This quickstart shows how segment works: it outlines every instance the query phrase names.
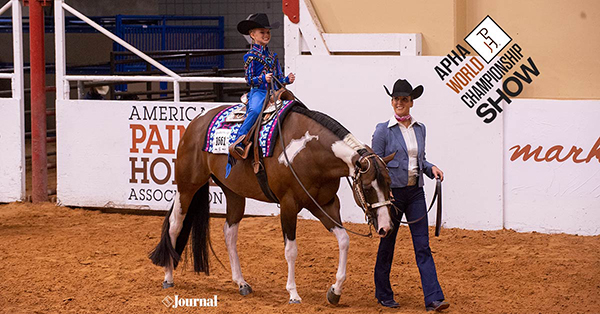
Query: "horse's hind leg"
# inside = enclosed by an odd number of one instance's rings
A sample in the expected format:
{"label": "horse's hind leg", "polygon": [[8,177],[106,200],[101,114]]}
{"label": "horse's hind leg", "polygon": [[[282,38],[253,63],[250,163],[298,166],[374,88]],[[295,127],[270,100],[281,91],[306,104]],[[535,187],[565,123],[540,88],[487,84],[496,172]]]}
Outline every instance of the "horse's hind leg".
{"label": "horse's hind leg", "polygon": [[227,202],[227,208],[226,221],[223,229],[231,267],[232,279],[239,287],[239,293],[244,296],[250,294],[252,290],[251,286],[244,280],[237,250],[237,241],[240,221],[242,220],[245,209],[245,198],[233,192],[223,185],[218,183],[221,187],[225,194]]}
{"label": "horse's hind leg", "polygon": [[[180,199],[180,194],[181,193],[177,192],[174,199],[174,203],[168,219],[169,225],[168,233],[172,248],[176,248],[177,244],[177,239],[181,231],[186,214],[183,212]],[[174,286],[173,273],[175,266],[175,264],[179,261],[175,261],[174,258],[171,258],[168,264],[164,267],[165,273],[163,284],[163,289],[169,288]]]}
{"label": "horse's hind leg", "polygon": [[[163,288],[173,287],[173,272],[181,259],[181,255],[188,241],[189,236],[193,227],[195,230],[192,241],[196,243],[193,250],[194,270],[198,272],[204,271],[208,274],[207,254],[205,244],[200,242],[207,240],[207,232],[209,215],[208,200],[209,185],[207,183],[197,189],[195,186],[187,192],[181,190],[176,193],[172,207],[165,219],[160,242],[157,246],[150,254],[150,258],[154,264],[164,267],[165,273],[163,284]],[[195,209],[189,212],[193,198],[197,204]]]}
{"label": "horse's hind leg", "polygon": [[322,207],[330,217],[334,219],[336,223],[335,223],[318,209],[312,209],[311,212],[322,222],[325,227],[335,235],[338,242],[339,252],[339,262],[336,277],[336,281],[327,292],[327,299],[330,304],[338,304],[342,293],[342,286],[346,278],[346,268],[349,244],[349,236],[344,228],[340,228],[341,224],[341,221],[339,213],[340,205],[339,199],[336,195],[335,198],[330,202]]}

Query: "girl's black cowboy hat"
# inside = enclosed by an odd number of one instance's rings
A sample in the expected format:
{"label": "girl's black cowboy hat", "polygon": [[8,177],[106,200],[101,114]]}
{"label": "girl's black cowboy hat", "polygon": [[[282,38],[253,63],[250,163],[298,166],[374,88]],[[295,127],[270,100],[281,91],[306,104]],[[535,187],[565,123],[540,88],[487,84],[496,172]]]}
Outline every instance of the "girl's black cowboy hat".
{"label": "girl's black cowboy hat", "polygon": [[273,23],[273,25],[270,24],[267,15],[263,13],[257,13],[250,15],[247,19],[242,21],[237,24],[237,29],[241,34],[245,35],[249,35],[249,31],[256,28],[277,29],[280,24],[279,22]]}
{"label": "girl's black cowboy hat", "polygon": [[421,96],[424,90],[423,86],[420,85],[413,89],[411,84],[406,80],[402,79],[398,79],[394,84],[392,93],[389,92],[388,88],[384,85],[385,90],[390,97],[405,96],[410,96],[414,100]]}

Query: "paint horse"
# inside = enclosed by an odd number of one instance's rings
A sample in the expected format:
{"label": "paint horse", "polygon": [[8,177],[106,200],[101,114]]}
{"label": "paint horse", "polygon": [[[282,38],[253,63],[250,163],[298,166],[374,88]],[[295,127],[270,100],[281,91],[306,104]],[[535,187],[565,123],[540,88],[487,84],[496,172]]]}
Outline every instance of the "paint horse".
{"label": "paint horse", "polygon": [[[340,219],[340,200],[336,194],[342,177],[351,176],[357,189],[365,214],[379,236],[386,236],[392,229],[390,214],[390,180],[385,162],[394,157],[380,158],[367,146],[358,141],[351,133],[338,122],[325,114],[309,110],[300,103],[294,105],[280,126],[287,145],[283,147],[279,139],[274,147],[273,157],[264,159],[264,168],[268,174],[270,187],[280,204],[280,217],[285,247],[285,255],[288,265],[288,275],[286,288],[290,296],[289,303],[301,303],[295,282],[295,262],[298,250],[296,240],[297,214],[305,207],[337,238],[339,249],[339,261],[335,282],[327,292],[327,298],[330,303],[337,304],[342,293],[342,286],[346,278],[346,267],[349,243],[349,237]],[[214,117],[227,107],[218,107],[195,119],[190,123],[179,144],[175,172],[177,191],[173,204],[164,221],[160,242],[150,254],[153,263],[165,268],[163,288],[173,287],[173,270],[177,267],[191,231],[192,239],[192,257],[195,271],[209,273],[208,256],[209,234],[209,178],[221,187],[226,197],[226,217],[224,231],[233,280],[239,287],[239,294],[246,295],[253,291],[243,277],[236,246],[239,224],[244,214],[246,197],[266,202],[271,202],[260,188],[254,173],[251,160],[240,160],[234,165],[228,178],[224,178],[228,155],[207,153],[204,149],[208,126]],[[290,170],[288,160],[292,165],[301,181],[318,205],[312,201]]]}

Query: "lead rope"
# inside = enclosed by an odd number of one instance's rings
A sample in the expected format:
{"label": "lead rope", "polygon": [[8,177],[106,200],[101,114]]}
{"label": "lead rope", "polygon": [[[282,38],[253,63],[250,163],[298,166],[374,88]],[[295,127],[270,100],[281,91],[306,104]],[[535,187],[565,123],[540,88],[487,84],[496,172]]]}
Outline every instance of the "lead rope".
{"label": "lead rope", "polygon": [[[420,221],[421,220],[427,216],[432,208],[441,190],[441,180],[438,178],[436,178],[436,189],[435,189],[433,198],[427,211],[426,214],[415,220],[409,221],[405,221],[399,220],[393,217],[391,218],[401,223],[408,224],[413,224]],[[396,211],[405,212],[400,209],[392,202],[392,206]],[[346,178],[348,183],[353,190],[353,186],[350,182],[349,178],[347,176]]]}
{"label": "lead rope", "polygon": [[[278,115],[278,130],[281,144],[284,156],[288,166],[290,169],[296,180],[304,191],[318,208],[321,212],[337,226],[351,233],[359,236],[372,238],[372,229],[369,223],[369,234],[362,234],[351,230],[343,226],[336,221],[328,214],[326,212],[318,203],[312,196],[305,187],[299,178],[294,169],[291,162],[290,162],[286,152],[283,135],[281,127],[281,122],[280,117],[281,111],[279,111],[277,115]],[[271,84],[271,88],[274,89],[273,82],[272,80]],[[275,78],[276,81],[281,84],[281,82]]]}

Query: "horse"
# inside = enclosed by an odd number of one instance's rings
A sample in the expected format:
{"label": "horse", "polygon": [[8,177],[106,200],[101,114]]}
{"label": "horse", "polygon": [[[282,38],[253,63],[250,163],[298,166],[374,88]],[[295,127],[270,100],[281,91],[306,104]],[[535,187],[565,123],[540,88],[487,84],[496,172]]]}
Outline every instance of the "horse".
{"label": "horse", "polygon": [[[352,177],[354,181],[355,200],[364,211],[369,223],[380,237],[385,237],[393,227],[391,220],[390,179],[386,165],[393,156],[382,158],[378,156],[337,121],[325,114],[310,110],[301,104],[295,105],[280,125],[281,134],[271,157],[264,159],[264,168],[269,177],[269,185],[280,205],[280,219],[284,242],[285,257],[288,264],[288,274],[286,288],[289,293],[289,303],[300,303],[302,299],[298,293],[295,281],[295,262],[298,250],[296,240],[297,215],[304,208],[311,212],[337,239],[339,250],[339,262],[334,284],[327,290],[327,300],[332,304],[338,303],[342,293],[342,286],[346,278],[346,267],[349,244],[349,236],[342,224],[340,213],[340,201],[337,194],[342,177]],[[214,116],[227,107],[220,106],[194,118],[188,126],[179,143],[175,168],[175,177],[177,192],[170,210],[164,220],[160,242],[149,255],[154,264],[165,268],[164,289],[174,286],[173,271],[178,264],[191,232],[192,258],[195,272],[209,273],[208,255],[209,237],[209,182],[211,178],[223,191],[226,198],[226,220],[223,228],[231,267],[232,279],[238,286],[240,295],[246,295],[252,292],[251,286],[244,280],[237,251],[238,226],[244,215],[246,197],[265,202],[273,202],[261,189],[255,176],[252,160],[238,160],[231,170],[229,177],[225,178],[225,169],[228,159],[227,154],[213,154],[203,150],[208,126]],[[296,170],[297,180],[291,170]]]}

